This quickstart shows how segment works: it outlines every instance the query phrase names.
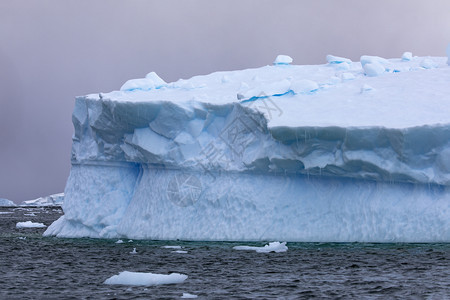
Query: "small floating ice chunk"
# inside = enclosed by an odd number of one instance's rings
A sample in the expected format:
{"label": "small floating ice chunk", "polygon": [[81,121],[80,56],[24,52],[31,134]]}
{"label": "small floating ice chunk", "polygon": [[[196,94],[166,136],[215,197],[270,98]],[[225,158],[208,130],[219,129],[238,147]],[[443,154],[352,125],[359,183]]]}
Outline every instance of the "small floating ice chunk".
{"label": "small floating ice chunk", "polygon": [[37,215],[33,213],[28,213],[30,214],[24,214],[24,216],[30,216],[34,217]]}
{"label": "small floating ice chunk", "polygon": [[377,62],[372,62],[374,63],[368,63],[363,66],[364,71],[367,76],[373,77],[378,76],[384,73],[386,70],[384,66]]}
{"label": "small floating ice chunk", "polygon": [[374,88],[371,86],[367,84],[364,84],[361,88],[361,93],[369,92],[370,91],[374,91]]}
{"label": "small floating ice chunk", "polygon": [[124,243],[124,241],[120,239],[114,243],[119,244]]}
{"label": "small floating ice chunk", "polygon": [[404,52],[401,58],[402,61],[411,61],[412,59],[412,53],[410,52]]}
{"label": "small floating ice chunk", "polygon": [[275,65],[289,65],[293,60],[290,56],[284,55],[278,55],[273,63]]}
{"label": "small floating ice chunk", "polygon": [[327,55],[326,58],[329,64],[340,64],[345,63],[349,64],[353,62],[349,59],[341,57],[331,55]]}
{"label": "small floating ice chunk", "polygon": [[187,293],[182,293],[184,294],[180,297],[183,298],[197,298],[198,296],[193,294]]}
{"label": "small floating ice chunk", "polygon": [[179,246],[162,246],[162,248],[171,249],[180,249],[183,247]]}
{"label": "small floating ice chunk", "polygon": [[238,250],[251,250],[255,251],[259,253],[280,252],[286,252],[288,249],[285,242],[279,243],[281,242],[272,242],[262,247],[246,246],[237,246],[233,247],[233,249]]}
{"label": "small floating ice chunk", "polygon": [[133,248],[133,251],[130,252],[130,254],[137,254],[136,248]]}
{"label": "small floating ice chunk", "polygon": [[19,222],[16,224],[16,228],[43,228],[48,227],[42,223],[36,223],[29,221],[25,221],[27,222]]}
{"label": "small floating ice chunk", "polygon": [[342,81],[354,80],[355,78],[355,77],[352,73],[344,72],[346,73],[342,73],[340,76]]}
{"label": "small floating ice chunk", "polygon": [[172,273],[168,275],[150,273],[136,272],[123,271],[118,274],[111,277],[106,280],[103,284],[118,285],[145,286],[167,284],[172,284],[181,283],[185,281],[188,277],[187,275],[176,273]]}
{"label": "small floating ice chunk", "polygon": [[432,59],[426,58],[421,61],[420,66],[426,69],[432,69],[437,67],[437,65]]}
{"label": "small floating ice chunk", "polygon": [[172,251],[173,253],[186,254],[188,253],[188,251],[180,250],[175,250],[177,251]]}
{"label": "small floating ice chunk", "polygon": [[314,81],[306,79],[301,79],[303,80],[298,80],[291,83],[290,88],[295,94],[304,94],[313,92],[319,89],[319,85]]}

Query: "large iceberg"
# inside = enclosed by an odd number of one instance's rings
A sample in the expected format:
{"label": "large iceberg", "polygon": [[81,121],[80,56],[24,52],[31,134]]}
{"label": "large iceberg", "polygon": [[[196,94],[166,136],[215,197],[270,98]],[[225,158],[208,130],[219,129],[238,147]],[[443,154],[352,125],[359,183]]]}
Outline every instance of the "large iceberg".
{"label": "large iceberg", "polygon": [[30,200],[26,200],[21,203],[21,206],[62,206],[64,199],[64,193],[59,193],[57,194],[53,194],[48,196],[42,197],[40,197],[36,199]]}
{"label": "large iceberg", "polygon": [[358,63],[338,56],[329,55],[327,65],[293,65],[289,60],[255,69],[213,73],[167,84],[153,72],[142,79],[128,81],[120,91],[76,97],[73,119],[74,129],[71,172],[65,189],[63,209],[65,214],[48,228],[45,234],[66,237],[203,240],[353,242],[450,242],[450,68],[445,57],[409,57],[410,60],[363,56]]}

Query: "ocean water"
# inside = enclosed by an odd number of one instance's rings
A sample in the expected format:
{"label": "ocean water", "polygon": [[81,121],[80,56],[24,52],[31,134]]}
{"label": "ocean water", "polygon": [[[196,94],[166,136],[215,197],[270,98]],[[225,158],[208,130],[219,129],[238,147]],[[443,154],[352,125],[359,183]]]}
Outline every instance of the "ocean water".
{"label": "ocean water", "polygon": [[[263,246],[265,243],[157,241],[130,241],[125,239],[123,244],[116,244],[115,240],[42,238],[42,232],[46,229],[16,229],[16,223],[22,221],[44,222],[47,226],[62,214],[61,209],[49,208],[0,208],[0,299],[150,299],[155,298],[176,299],[187,293],[198,295],[199,299],[211,298],[216,299],[306,299],[311,298],[350,299],[450,299],[450,244],[380,244],[358,243],[288,243],[289,251],[282,253],[261,253],[233,250],[233,246],[240,245]],[[188,279],[180,284],[140,287],[107,285],[102,282],[124,270],[165,274],[175,272],[189,275]],[[188,254],[173,253],[174,249],[161,248],[167,245],[180,245]],[[136,247],[137,254],[129,254]]]}

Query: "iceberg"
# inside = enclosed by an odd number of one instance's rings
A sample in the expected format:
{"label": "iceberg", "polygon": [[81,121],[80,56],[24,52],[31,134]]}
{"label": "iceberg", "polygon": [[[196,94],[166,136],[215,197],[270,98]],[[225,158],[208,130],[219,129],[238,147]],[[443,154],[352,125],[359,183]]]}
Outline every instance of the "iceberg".
{"label": "iceberg", "polygon": [[7,199],[1,198],[0,199],[0,207],[5,207],[16,206],[16,204],[12,201]]}
{"label": "iceberg", "polygon": [[62,204],[64,200],[64,193],[57,193],[59,194],[55,194],[43,197],[40,197],[36,199],[30,200],[26,200],[21,203],[20,206],[62,206]]}
{"label": "iceberg", "polygon": [[[292,61],[281,55],[272,65],[252,69],[213,73],[167,84],[154,73],[122,90],[76,97],[72,120],[75,128],[71,158],[72,166],[64,193],[63,216],[45,230],[45,236],[171,240],[225,241],[348,242],[450,242],[450,68],[445,57],[413,57],[409,60],[364,56],[358,63],[330,55],[323,65],[285,65]],[[435,67],[428,69],[422,67],[425,58]],[[377,75],[382,71],[382,76],[367,76],[367,70]]]}

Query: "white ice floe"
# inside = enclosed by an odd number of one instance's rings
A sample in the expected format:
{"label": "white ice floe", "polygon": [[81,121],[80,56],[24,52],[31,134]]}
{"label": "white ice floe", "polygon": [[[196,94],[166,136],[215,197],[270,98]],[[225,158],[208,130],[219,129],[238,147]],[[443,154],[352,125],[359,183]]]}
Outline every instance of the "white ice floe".
{"label": "white ice floe", "polygon": [[183,298],[192,298],[190,299],[194,298],[198,298],[198,296],[194,294],[186,293],[182,293],[184,294],[180,297]]}
{"label": "white ice floe", "polygon": [[188,253],[188,251],[180,250],[175,250],[177,251],[172,251],[173,253],[186,254]]}
{"label": "white ice floe", "polygon": [[112,285],[120,285],[143,286],[159,285],[166,284],[175,284],[184,282],[188,277],[187,275],[176,273],[172,273],[168,275],[151,273],[135,272],[123,271],[118,274],[111,277],[107,279],[104,283]]}
{"label": "white ice floe", "polygon": [[116,244],[120,244],[124,243],[124,241],[120,239],[115,242]]}
{"label": "white ice floe", "polygon": [[132,254],[137,254],[136,248],[132,248],[134,249],[129,253]]}
{"label": "white ice floe", "polygon": [[36,223],[31,221],[27,221],[25,222],[19,222],[16,224],[16,228],[43,228],[48,227],[42,223]]}
{"label": "white ice floe", "polygon": [[250,250],[255,251],[259,253],[280,252],[286,252],[288,249],[285,242],[279,243],[281,242],[272,242],[262,247],[248,246],[234,246],[233,249],[238,250]]}
{"label": "white ice floe", "polygon": [[180,249],[183,247],[176,245],[168,245],[166,246],[162,246],[162,248],[171,249]]}

